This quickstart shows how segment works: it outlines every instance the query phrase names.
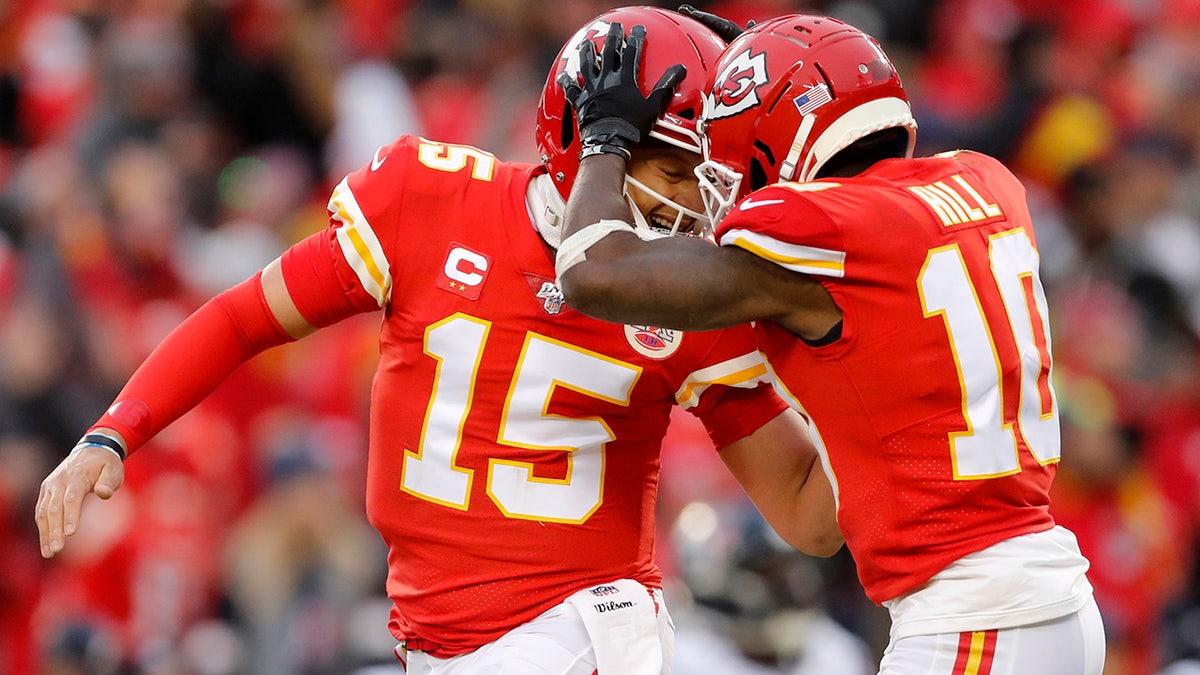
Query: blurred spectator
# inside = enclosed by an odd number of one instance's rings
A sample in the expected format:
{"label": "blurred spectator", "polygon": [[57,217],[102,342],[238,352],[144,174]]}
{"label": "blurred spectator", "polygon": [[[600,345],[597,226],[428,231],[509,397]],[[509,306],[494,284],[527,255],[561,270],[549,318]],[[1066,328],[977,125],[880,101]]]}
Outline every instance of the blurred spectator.
{"label": "blurred spectator", "polygon": [[1168,287],[1159,294],[1166,298],[1174,298],[1178,305],[1159,308],[1163,322],[1182,324],[1170,327],[1200,335],[1200,264],[1200,221],[1180,209],[1176,181],[1183,168],[1184,150],[1165,136],[1140,136],[1129,140],[1114,162],[1116,173],[1122,178],[1117,209],[1125,235],[1125,243],[1143,268],[1156,270]]}
{"label": "blurred spectator", "polygon": [[8,108],[0,119],[4,120],[5,137],[26,146],[32,146],[64,140],[85,120],[98,85],[91,70],[91,45],[86,26],[54,2],[36,1],[7,3],[0,10],[5,29],[2,60],[8,77]]}
{"label": "blurred spectator", "polygon": [[747,498],[732,498],[721,501],[693,501],[686,505],[672,525],[670,542],[679,557],[680,579],[689,594],[690,603],[677,603],[674,617],[677,627],[675,674],[694,675],[717,672],[733,675],[869,675],[875,671],[875,660],[867,643],[832,618],[827,609],[826,589],[833,577],[824,569],[838,562],[811,558],[792,549],[772,531]]}
{"label": "blurred spectator", "polygon": [[400,71],[388,62],[373,60],[350,64],[340,75],[334,87],[334,124],[325,147],[328,178],[334,182],[369,161],[375,150],[403,134],[422,134],[412,91]]}
{"label": "blurred spectator", "polygon": [[[1055,345],[1058,359],[1070,368],[1076,358],[1120,361],[1109,366],[1095,361],[1081,366],[1105,377],[1149,381],[1170,375],[1192,373],[1196,367],[1196,331],[1189,320],[1179,285],[1171,281],[1169,260],[1176,251],[1165,251],[1162,259],[1147,252],[1143,239],[1147,225],[1139,218],[1156,213],[1165,189],[1158,182],[1164,177],[1134,178],[1121,169],[1135,165],[1133,160],[1122,164],[1091,164],[1072,171],[1062,189],[1062,221],[1070,241],[1059,250],[1060,259],[1053,264],[1055,271],[1048,281],[1048,294],[1057,300],[1052,311],[1063,312],[1078,310],[1061,329],[1065,341]],[[1098,322],[1110,323],[1085,302],[1071,300],[1092,295],[1102,297],[1118,293],[1129,308],[1128,324],[1113,327],[1100,334],[1131,344],[1128,348],[1108,351],[1097,347],[1096,335],[1080,327]],[[1175,244],[1185,251],[1193,245],[1184,225],[1185,236]]]}
{"label": "blurred spectator", "polygon": [[1032,41],[1019,43],[1031,53],[1024,55],[1028,62],[1014,62],[1009,51],[1016,48],[1021,16],[1013,4],[1004,0],[970,0],[939,5],[929,24],[931,32],[927,51],[917,66],[912,84],[916,92],[936,92],[914,112],[922,124],[918,138],[925,149],[948,150],[963,146],[1003,158],[1010,153],[1014,135],[1024,126],[1031,107],[1038,102],[1040,83],[1034,80],[1041,72],[1032,54]]}
{"label": "blurred spectator", "polygon": [[665,588],[677,627],[675,674],[684,675],[719,672],[731,675],[870,675],[878,659],[873,654],[887,642],[886,635],[854,633],[847,625],[864,628],[873,621],[886,632],[887,612],[870,604],[859,584],[852,559],[844,549],[831,559],[810,558],[788,547],[763,519],[726,470],[699,423],[689,415],[673,413],[671,431],[663,447],[663,471],[659,497],[659,538],[667,552],[658,554],[665,574],[678,582]]}
{"label": "blurred spectator", "polygon": [[415,81],[416,105],[422,120],[424,133],[447,142],[481,146],[512,161],[535,161],[537,157],[534,142],[533,123],[547,65],[533,62],[521,29],[525,14],[504,10],[506,4],[477,2],[475,12],[464,12],[436,3],[427,3],[415,12],[409,27],[407,59]]}
{"label": "blurred spectator", "polygon": [[1187,540],[1183,517],[1153,481],[1153,477],[1138,461],[1137,431],[1120,422],[1121,407],[1102,383],[1082,378],[1060,386],[1060,407],[1063,411],[1064,452],[1074,461],[1064,462],[1054,486],[1055,520],[1079,533],[1080,547],[1093,563],[1090,573],[1105,621],[1111,672],[1151,675],[1162,660],[1163,614],[1183,588],[1190,550],[1178,544]]}
{"label": "blurred spectator", "polygon": [[[247,630],[244,638],[250,647],[246,671],[266,675],[305,672],[346,672],[347,623],[360,598],[382,589],[386,574],[384,545],[362,516],[360,506],[348,500],[344,488],[322,458],[323,448],[305,444],[301,439],[317,436],[312,429],[292,418],[273,435],[279,445],[270,459],[269,482],[256,502],[239,518],[228,535],[225,554],[231,607]],[[386,635],[385,620],[372,628]]]}
{"label": "blurred spectator", "polygon": [[35,503],[37,486],[40,480],[38,474],[50,467],[44,465],[53,454],[45,439],[34,434],[17,432],[7,429],[0,432],[0,513],[0,549],[5,553],[0,559],[0,669],[7,673],[33,673],[40,636],[33,629],[32,618],[43,587],[46,571],[36,558],[36,539],[28,526],[28,512]]}
{"label": "blurred spectator", "polygon": [[[38,483],[162,335],[208,297],[325,224],[325,202],[334,183],[401,132],[481,145],[513,159],[536,159],[530,123],[548,65],[572,27],[620,3],[603,0],[276,0],[87,2],[0,1],[0,549],[0,673],[349,672],[395,661],[365,628],[383,586],[363,561],[379,559],[361,532],[363,414],[376,342],[374,319],[350,322],[249,363],[200,408],[171,427],[135,465],[105,524],[60,561],[41,562],[30,520]],[[1196,0],[839,0],[723,0],[692,3],[740,23],[792,11],[828,12],[869,29],[896,59],[922,121],[918,153],[967,146],[1006,159],[1022,174],[1034,202],[1051,309],[1064,430],[1064,457],[1056,489],[1056,516],[1078,533],[1111,634],[1110,675],[1195,672],[1200,655],[1200,192],[1200,5]],[[680,622],[680,674],[702,653],[747,673],[801,673],[809,659],[879,649],[885,617],[866,601],[844,556],[817,563],[772,547],[702,437],[680,421],[667,442],[662,496],[662,566],[681,580],[669,589]],[[737,639],[717,648],[711,629]],[[318,491],[321,501],[298,498],[300,490]],[[739,607],[728,598],[761,600]]]}

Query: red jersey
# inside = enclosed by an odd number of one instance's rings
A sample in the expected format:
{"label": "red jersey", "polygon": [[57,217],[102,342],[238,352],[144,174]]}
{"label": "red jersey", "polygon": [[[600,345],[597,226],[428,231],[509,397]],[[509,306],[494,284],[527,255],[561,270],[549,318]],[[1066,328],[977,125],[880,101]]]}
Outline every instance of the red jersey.
{"label": "red jersey", "polygon": [[838,497],[838,518],[867,593],[878,604],[915,589],[955,560],[1011,537],[1049,529],[1048,491],[1060,454],[1056,403],[1050,383],[1051,362],[1046,303],[1038,275],[1039,258],[1022,185],[1001,163],[980,154],[961,151],[927,159],[883,161],[857,177],[770,186],[751,194],[719,224],[718,242],[741,247],[789,269],[811,275],[829,291],[844,314],[841,338],[823,346],[810,346],[773,322],[758,322],[759,344],[782,384],[809,420],[831,470]]}
{"label": "red jersey", "polygon": [[380,335],[381,356],[372,391],[366,513],[389,547],[387,592],[394,602],[391,631],[410,646],[443,657],[471,651],[549,609],[576,590],[623,577],[658,586],[662,577],[654,562],[653,528],[661,443],[674,405],[680,404],[703,420],[717,446],[737,440],[778,415],[786,406],[765,383],[768,373],[749,328],[685,334],[649,326],[627,326],[594,320],[564,305],[554,277],[553,253],[534,228],[526,191],[543,170],[539,165],[505,163],[476,148],[403,137],[337,186],[330,201],[332,227],[325,233],[343,291],[356,308],[385,310]]}

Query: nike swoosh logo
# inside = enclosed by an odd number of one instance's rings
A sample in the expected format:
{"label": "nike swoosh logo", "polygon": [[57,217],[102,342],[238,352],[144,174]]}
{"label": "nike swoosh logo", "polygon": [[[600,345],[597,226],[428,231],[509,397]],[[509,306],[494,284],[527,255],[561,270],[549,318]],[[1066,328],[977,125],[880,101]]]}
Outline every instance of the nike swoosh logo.
{"label": "nike swoosh logo", "polygon": [[770,199],[758,201],[754,201],[747,197],[739,206],[739,210],[744,211],[763,206],[782,203],[785,201],[781,199]]}
{"label": "nike swoosh logo", "polygon": [[383,150],[383,146],[380,146],[376,151],[372,159],[371,166],[371,171],[373,172],[379,169],[380,166],[386,161],[386,157],[381,159],[379,155],[380,151]]}

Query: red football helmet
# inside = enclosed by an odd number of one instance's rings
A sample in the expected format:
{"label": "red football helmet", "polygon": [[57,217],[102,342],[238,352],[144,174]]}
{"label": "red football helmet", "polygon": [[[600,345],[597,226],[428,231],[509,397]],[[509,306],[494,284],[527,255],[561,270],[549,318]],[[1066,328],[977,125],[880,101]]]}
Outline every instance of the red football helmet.
{"label": "red football helmet", "polygon": [[704,134],[704,163],[697,169],[706,211],[714,226],[737,201],[753,190],[778,181],[812,181],[834,155],[868,136],[891,128],[901,131],[891,142],[905,143],[904,156],[912,157],[917,127],[897,71],[876,40],[849,24],[828,17],[794,14],[754,25],[731,43],[712,72],[714,78],[705,97],[700,126]]}
{"label": "red football helmet", "polygon": [[562,48],[548,76],[539,104],[536,122],[536,138],[538,149],[561,196],[567,199],[578,170],[581,145],[574,112],[556,80],[564,71],[574,77],[579,75],[578,47],[585,38],[593,40],[599,55],[610,24],[619,21],[627,34],[635,24],[646,26],[647,36],[638,73],[640,89],[648,96],[661,75],[672,65],[681,63],[687,68],[687,74],[650,133],[651,137],[701,154],[700,137],[696,127],[701,112],[703,88],[707,81],[709,70],[717,61],[725,46],[724,41],[698,21],[672,11],[654,7],[623,7],[601,14],[578,31]]}

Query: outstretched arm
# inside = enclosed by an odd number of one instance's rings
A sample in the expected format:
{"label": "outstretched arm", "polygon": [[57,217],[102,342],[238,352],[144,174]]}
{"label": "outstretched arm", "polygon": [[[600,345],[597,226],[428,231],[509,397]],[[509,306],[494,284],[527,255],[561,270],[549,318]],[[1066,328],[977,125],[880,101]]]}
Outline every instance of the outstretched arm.
{"label": "outstretched arm", "polygon": [[[257,275],[211,299],[168,335],[135,372],[114,403],[74,449],[42,482],[35,513],[43,557],[50,558],[65,547],[65,539],[77,530],[83,501],[89,493],[108,500],[120,487],[124,478],[123,458],[203,400],[239,366],[263,350],[304,336],[317,329],[299,311],[285,282],[281,260],[275,260]],[[325,298],[320,305],[309,304],[324,325],[358,312],[335,287],[308,296]],[[313,264],[333,264],[321,256],[321,248],[304,242],[289,250],[293,260]]]}

